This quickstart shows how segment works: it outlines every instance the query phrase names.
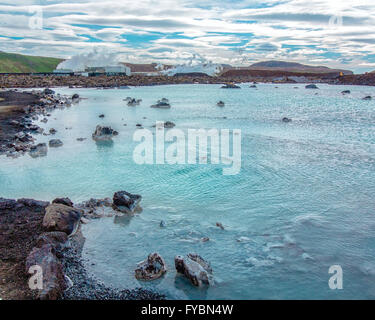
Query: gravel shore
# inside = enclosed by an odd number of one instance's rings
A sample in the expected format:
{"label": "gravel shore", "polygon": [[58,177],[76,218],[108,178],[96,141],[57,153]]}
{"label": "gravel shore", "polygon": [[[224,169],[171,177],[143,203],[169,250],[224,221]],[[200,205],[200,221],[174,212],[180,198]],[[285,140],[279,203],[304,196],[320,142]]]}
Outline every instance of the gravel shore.
{"label": "gravel shore", "polygon": [[81,253],[84,242],[83,236],[80,230],[70,239],[70,247],[65,249],[63,253],[62,263],[63,263],[65,274],[71,281],[74,284],[64,292],[62,299],[67,300],[160,300],[165,298],[164,296],[152,291],[141,289],[141,288],[133,290],[121,290],[114,288],[108,287],[92,277],[86,271],[81,258]]}

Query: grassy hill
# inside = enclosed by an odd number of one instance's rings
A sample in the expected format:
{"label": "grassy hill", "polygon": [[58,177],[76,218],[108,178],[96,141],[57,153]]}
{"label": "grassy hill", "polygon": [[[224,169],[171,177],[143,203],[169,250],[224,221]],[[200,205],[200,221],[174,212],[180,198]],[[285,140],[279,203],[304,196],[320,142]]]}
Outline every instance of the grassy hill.
{"label": "grassy hill", "polygon": [[18,54],[1,52],[0,50],[0,73],[18,73],[41,72],[52,72],[56,67],[63,59],[54,58],[46,57],[30,56]]}

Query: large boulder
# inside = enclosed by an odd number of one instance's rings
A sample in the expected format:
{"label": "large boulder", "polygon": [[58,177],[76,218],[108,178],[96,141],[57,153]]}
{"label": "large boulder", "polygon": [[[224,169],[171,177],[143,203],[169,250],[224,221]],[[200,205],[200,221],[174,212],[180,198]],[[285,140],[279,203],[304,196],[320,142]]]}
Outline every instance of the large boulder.
{"label": "large boulder", "polygon": [[161,277],[167,271],[165,262],[164,261],[162,257],[157,253],[151,253],[146,260],[143,261],[138,264],[136,269],[135,272],[135,277],[139,280],[149,281],[157,279]]}
{"label": "large boulder", "polygon": [[106,126],[101,126],[99,124],[96,128],[95,132],[92,134],[92,138],[96,141],[100,141],[111,140],[113,137],[118,135],[118,132],[114,130],[110,127]]}
{"label": "large boulder", "polygon": [[212,281],[212,269],[209,263],[205,261],[202,257],[194,253],[191,253],[186,256],[188,257],[178,256],[175,257],[175,265],[177,272],[182,274],[189,279],[191,283],[195,286],[209,285]]}
{"label": "large boulder", "polygon": [[29,155],[34,158],[45,156],[47,155],[48,149],[46,143],[40,143],[38,144],[30,147]]}
{"label": "large boulder", "polygon": [[68,197],[64,198],[57,198],[52,201],[52,203],[57,204],[61,204],[71,207],[73,207],[74,204],[73,203]]}
{"label": "large boulder", "polygon": [[55,148],[63,146],[63,142],[61,140],[57,139],[53,139],[49,141],[49,147],[51,147]]}
{"label": "large boulder", "polygon": [[128,213],[132,213],[136,211],[139,207],[139,204],[142,198],[140,195],[132,194],[125,191],[119,191],[114,194],[113,199],[113,209],[121,212]]}
{"label": "large boulder", "polygon": [[66,284],[62,265],[57,258],[55,254],[55,250],[51,244],[46,244],[39,248],[35,246],[26,259],[26,273],[28,273],[34,269],[30,268],[39,268],[42,272],[42,289],[39,289],[38,294],[38,298],[42,300],[57,300],[61,296],[63,292],[66,288]]}
{"label": "large boulder", "polygon": [[62,204],[50,204],[46,209],[46,213],[43,220],[43,226],[45,230],[50,231],[61,231],[66,233],[69,235],[75,231],[79,224],[82,215],[82,211]]}

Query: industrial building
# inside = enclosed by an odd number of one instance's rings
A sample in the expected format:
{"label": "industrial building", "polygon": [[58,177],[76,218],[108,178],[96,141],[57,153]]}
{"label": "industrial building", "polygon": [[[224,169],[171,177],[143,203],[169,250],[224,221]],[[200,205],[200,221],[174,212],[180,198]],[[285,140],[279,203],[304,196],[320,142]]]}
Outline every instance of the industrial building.
{"label": "industrial building", "polygon": [[68,69],[57,69],[52,73],[59,75],[69,75],[73,74],[74,75],[89,76],[93,76],[108,75],[106,76],[123,75],[130,76],[131,74],[131,70],[129,67],[122,65],[115,65],[117,66],[113,66],[91,67],[86,67],[85,70],[81,71],[75,71]]}

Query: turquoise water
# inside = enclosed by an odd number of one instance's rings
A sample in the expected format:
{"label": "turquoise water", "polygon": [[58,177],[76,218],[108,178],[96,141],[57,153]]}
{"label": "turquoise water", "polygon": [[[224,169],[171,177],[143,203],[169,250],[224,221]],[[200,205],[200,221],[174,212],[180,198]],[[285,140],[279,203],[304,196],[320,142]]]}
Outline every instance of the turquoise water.
{"label": "turquoise water", "polygon": [[[46,200],[65,195],[77,202],[94,197],[111,197],[115,191],[124,190],[142,195],[143,212],[135,217],[113,217],[92,221],[83,227],[86,240],[83,255],[90,273],[106,283],[121,288],[143,287],[156,289],[173,299],[340,299],[375,298],[375,101],[361,101],[364,96],[375,95],[375,88],[319,85],[320,90],[306,90],[303,85],[284,85],[260,84],[256,90],[243,83],[242,90],[222,90],[219,85],[177,85],[133,88],[129,90],[57,89],[62,94],[78,93],[85,99],[70,108],[54,111],[48,123],[39,125],[47,129],[54,127],[58,132],[54,137],[65,142],[62,148],[49,150],[47,157],[34,159],[27,156],[16,159],[0,158],[0,196],[10,198],[29,197]],[[220,165],[136,165],[131,157],[135,146],[132,138],[137,122],[149,129],[157,120],[176,122],[178,128],[225,128],[242,130],[242,170],[237,176],[223,176]],[[196,252],[212,263],[216,284],[207,289],[194,288],[174,271],[174,255]],[[153,251],[159,252],[166,261],[169,270],[164,278],[151,283],[138,282],[134,277],[135,265]],[[112,145],[97,145],[90,137],[97,124],[110,125],[119,132]],[[328,269],[332,265],[342,265],[344,290],[330,290]],[[148,107],[162,97],[168,98],[173,106],[168,111]],[[127,107],[123,100],[128,96],[144,99],[139,107]],[[223,109],[215,105],[220,99],[227,103]],[[349,88],[353,94],[344,96],[339,92]],[[283,116],[293,118],[292,123],[282,123]],[[47,141],[52,137],[38,136],[38,141]],[[215,227],[216,222],[221,222],[226,230]],[[210,242],[200,242],[201,237],[210,237]],[[89,138],[82,143],[75,140],[80,137]],[[165,229],[159,226],[161,220],[165,221]],[[98,119],[103,112],[106,118]]]}

